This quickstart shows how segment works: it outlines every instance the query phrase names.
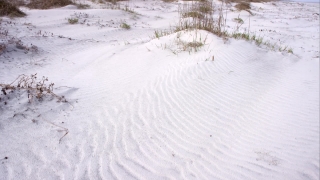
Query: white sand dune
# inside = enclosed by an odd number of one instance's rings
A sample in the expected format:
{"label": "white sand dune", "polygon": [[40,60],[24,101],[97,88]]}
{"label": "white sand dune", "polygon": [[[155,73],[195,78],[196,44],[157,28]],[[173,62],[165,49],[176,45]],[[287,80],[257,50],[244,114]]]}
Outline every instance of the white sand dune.
{"label": "white sand dune", "polygon": [[[51,101],[29,103],[25,92],[7,101],[7,106],[0,102],[0,179],[270,179],[319,179],[319,13],[319,4],[311,3],[277,2],[273,3],[253,3],[252,11],[255,15],[250,17],[250,31],[254,32],[268,40],[292,47],[294,53],[279,52],[242,40],[230,39],[226,42],[222,39],[204,31],[182,32],[181,38],[188,39],[196,34],[207,38],[206,45],[195,53],[181,52],[174,55],[177,33],[152,40],[154,29],[166,29],[177,21],[176,3],[164,3],[160,1],[133,1],[129,5],[142,15],[135,15],[121,10],[97,9],[78,10],[71,6],[48,10],[36,10],[22,9],[29,15],[25,18],[11,20],[4,18],[4,21],[12,21],[17,24],[10,28],[21,40],[38,46],[40,51],[36,54],[25,54],[19,51],[6,53],[0,56],[0,83],[10,83],[20,74],[32,74],[37,73],[41,76],[46,76],[59,87],[54,91],[60,95],[65,95],[71,104]],[[76,12],[88,13],[87,24],[69,25],[66,19]],[[250,16],[247,12],[230,11],[228,15],[229,28],[233,29],[232,18],[240,16],[245,20]],[[131,30],[126,30],[118,27],[124,21],[133,26]],[[70,132],[59,142],[65,131],[51,123],[67,128]],[[242,28],[248,28],[248,19]],[[43,33],[47,33],[49,37],[43,37]]]}

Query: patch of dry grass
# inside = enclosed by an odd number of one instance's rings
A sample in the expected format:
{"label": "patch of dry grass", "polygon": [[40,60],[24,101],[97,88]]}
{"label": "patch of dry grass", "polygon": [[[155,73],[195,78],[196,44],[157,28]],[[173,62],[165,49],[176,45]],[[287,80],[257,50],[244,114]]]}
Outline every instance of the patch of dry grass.
{"label": "patch of dry grass", "polygon": [[234,7],[239,11],[246,11],[250,13],[252,15],[254,14],[250,11],[251,7],[250,2],[243,2],[245,1],[237,3]]}
{"label": "patch of dry grass", "polygon": [[21,17],[26,16],[26,14],[20,10],[19,9],[18,7],[8,2],[10,1],[7,0],[0,0],[0,16],[4,16],[17,17]]}
{"label": "patch of dry grass", "polygon": [[[186,29],[201,29],[210,32],[219,36],[224,36],[225,32],[225,26],[226,20],[223,12],[222,7],[224,3],[222,3],[219,10],[217,11],[219,12],[218,17],[214,17],[214,13],[216,10],[216,5],[211,1],[203,1],[201,2],[197,1],[189,4],[184,4],[180,6],[179,5],[178,11],[179,15],[180,15],[178,24],[176,27],[175,32],[180,31]],[[190,13],[194,15],[192,19],[188,18],[184,18],[187,16],[185,15],[190,15]],[[195,14],[194,12],[201,14],[201,15]]]}
{"label": "patch of dry grass", "polygon": [[124,22],[125,23],[122,23],[120,27],[128,30],[129,28],[130,30],[131,26]]}
{"label": "patch of dry grass", "polygon": [[122,0],[90,0],[94,3],[97,3],[104,4],[108,2],[114,4],[115,4],[120,1],[124,1]]}
{"label": "patch of dry grass", "polygon": [[55,7],[60,7],[72,4],[74,3],[70,0],[31,0],[29,4],[27,4],[27,7],[34,9],[47,9]]}
{"label": "patch of dry grass", "polygon": [[162,0],[162,1],[167,3],[176,2],[178,0]]}
{"label": "patch of dry grass", "polygon": [[203,13],[211,13],[209,12],[213,11],[212,7],[208,6],[206,6],[205,4],[201,6],[199,6],[199,11]]}
{"label": "patch of dry grass", "polygon": [[6,0],[9,2],[13,5],[19,7],[17,6],[22,6],[26,5],[26,4],[25,0]]}
{"label": "patch of dry grass", "polygon": [[204,15],[196,11],[191,11],[189,12],[185,12],[182,16],[182,17],[187,18],[187,17],[198,18],[203,19],[204,17]]}
{"label": "patch of dry grass", "polygon": [[204,2],[208,0],[182,0],[185,1],[191,1]]}
{"label": "patch of dry grass", "polygon": [[255,2],[269,2],[278,1],[276,0],[226,0],[226,3],[233,3],[248,2],[248,3]]}
{"label": "patch of dry grass", "polygon": [[250,3],[248,2],[240,2],[236,4],[235,7],[237,10],[241,11],[242,10],[246,11],[251,9]]}
{"label": "patch of dry grass", "polygon": [[78,3],[80,4],[74,4],[76,5],[78,9],[86,9],[90,8],[90,5],[86,4]]}
{"label": "patch of dry grass", "polygon": [[[273,51],[278,50],[281,52],[293,53],[293,50],[290,48],[281,46],[281,44],[272,44],[267,41],[263,41],[263,37],[258,37],[254,34],[250,34],[249,31],[244,32],[240,32],[239,27],[245,22],[240,17],[232,19],[239,24],[237,28],[234,32],[229,32],[226,28],[226,22],[227,12],[226,7],[229,5],[223,1],[222,1],[220,5],[216,5],[211,1],[207,0],[206,2],[194,1],[190,3],[184,3],[179,6],[178,10],[179,18],[179,22],[174,28],[169,31],[155,31],[155,38],[159,38],[166,35],[174,33],[179,33],[184,30],[204,30],[223,38],[226,42],[230,38],[238,39],[242,39],[247,41],[254,42],[258,46],[263,45],[267,48],[273,50]],[[178,46],[178,50],[170,49],[175,54],[181,51],[197,52],[205,43],[200,42],[196,41],[196,37],[193,42],[185,42],[178,38],[176,43]],[[251,15],[250,8],[251,10],[250,2],[242,1],[236,5],[236,9],[248,11]],[[201,11],[201,7],[207,7],[212,10],[209,11]],[[217,16],[213,16],[215,11],[217,11]],[[250,17],[249,19],[249,25],[250,23]],[[165,48],[167,47],[165,44]]]}

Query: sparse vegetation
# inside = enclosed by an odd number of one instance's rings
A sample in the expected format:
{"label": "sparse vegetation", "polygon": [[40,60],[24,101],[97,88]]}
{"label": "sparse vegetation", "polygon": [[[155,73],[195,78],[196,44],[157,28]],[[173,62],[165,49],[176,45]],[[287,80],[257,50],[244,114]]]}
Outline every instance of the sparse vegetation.
{"label": "sparse vegetation", "polygon": [[27,7],[34,9],[47,9],[55,7],[60,7],[72,4],[74,3],[70,0],[30,0],[30,2],[31,3],[27,4]]}
{"label": "sparse vegetation", "polygon": [[[11,100],[20,96],[20,94],[27,94],[28,98],[28,103],[32,103],[36,101],[42,101],[46,99],[49,100],[56,99],[60,102],[67,103],[72,106],[65,98],[64,96],[59,96],[53,93],[53,89],[54,83],[46,84],[49,79],[43,76],[41,80],[37,80],[37,74],[33,74],[29,76],[22,74],[15,80],[9,84],[0,84],[1,90],[0,99],[0,110],[4,108],[1,105],[8,106]],[[63,130],[58,130],[64,132],[64,135],[58,140],[60,144],[62,140],[70,131],[66,128],[49,121],[45,119],[39,114],[36,118],[62,129]],[[13,119],[15,116],[22,115],[26,119],[24,112],[15,112],[13,115]],[[38,120],[37,121],[35,118],[31,121],[36,124]]]}
{"label": "sparse vegetation", "polygon": [[76,8],[81,9],[88,9],[90,6],[88,4],[84,4],[80,3],[75,5],[78,7]]}
{"label": "sparse vegetation", "polygon": [[27,92],[28,100],[30,104],[34,99],[34,98],[38,100],[44,100],[44,98],[50,96],[58,99],[58,102],[67,102],[67,101],[64,96],[59,96],[54,93],[53,94],[53,89],[54,83],[46,84],[48,80],[48,78],[43,76],[41,80],[37,80],[37,74],[33,74],[29,76],[22,74],[11,83],[9,84],[0,84],[0,87],[2,87],[1,91],[3,96],[6,96],[16,91],[23,91]]}
{"label": "sparse vegetation", "polygon": [[252,12],[250,11],[251,7],[250,2],[245,2],[244,1],[237,3],[235,6],[235,8],[239,11],[243,11],[241,10],[246,11],[249,12],[252,16]]}
{"label": "sparse vegetation", "polygon": [[4,53],[6,49],[6,45],[2,44],[0,44],[0,55]]}
{"label": "sparse vegetation", "polygon": [[135,9],[131,9],[127,4],[124,9],[123,7],[123,10],[132,14],[139,14],[133,10]]}
{"label": "sparse vegetation", "polygon": [[241,39],[250,40],[250,37],[248,33],[233,33],[231,36],[236,39]]}
{"label": "sparse vegetation", "polygon": [[255,2],[268,2],[277,1],[275,0],[226,0],[226,3],[233,3],[248,2],[248,3]]}
{"label": "sparse vegetation", "polygon": [[236,4],[235,7],[236,9],[240,11],[243,10],[247,10],[251,9],[250,3],[248,2],[240,2]]}
{"label": "sparse vegetation", "polygon": [[171,30],[155,30],[154,32],[154,36],[151,38],[158,38],[159,39],[161,37],[166,36],[173,33]]}
{"label": "sparse vegetation", "polygon": [[126,23],[122,23],[121,26],[121,28],[128,29],[132,28],[129,26],[131,25],[129,25]]}
{"label": "sparse vegetation", "polygon": [[[286,51],[292,54],[292,50],[285,50],[288,48],[282,48],[281,45],[273,44],[268,43],[264,42],[262,37],[256,37],[256,35],[250,35],[249,31],[243,32],[239,32],[239,27],[244,24],[244,20],[239,17],[234,19],[238,24],[236,28],[235,32],[231,33],[227,32],[226,27],[226,22],[227,10],[224,14],[223,6],[225,6],[224,2],[221,2],[221,6],[218,9],[218,17],[214,19],[213,13],[215,10],[215,5],[210,1],[203,1],[199,2],[194,2],[186,4],[179,6],[178,12],[180,16],[178,24],[173,31],[161,32],[155,32],[155,37],[159,38],[164,35],[185,30],[200,29],[205,30],[212,33],[225,39],[229,38],[242,39],[255,42],[255,44],[259,46],[263,44],[274,51],[277,47],[281,52]],[[248,11],[251,15],[252,13],[249,11],[250,7],[250,3],[246,2],[240,2],[237,6],[239,9]],[[211,11],[199,11],[205,4],[206,9],[211,9]],[[249,28],[250,30],[250,17],[249,19]],[[186,18],[191,17],[193,18]]]}
{"label": "sparse vegetation", "polygon": [[[219,11],[218,18],[214,18],[215,4],[211,1],[204,1],[200,2],[194,2],[187,4],[180,5],[178,11],[179,15],[180,15],[178,24],[175,29],[175,33],[176,32],[187,29],[200,29],[208,31],[215,34],[219,36],[224,36],[225,32],[225,23],[226,21],[223,14],[222,9],[223,4],[222,3]],[[185,18],[187,14],[191,13],[189,12],[197,12],[197,14],[196,13],[192,13],[192,14],[196,14],[192,19],[188,18]],[[208,10],[204,11],[201,11],[202,7],[204,7]]]}
{"label": "sparse vegetation", "polygon": [[109,2],[113,4],[116,4],[120,1],[125,1],[123,0],[106,0],[104,1]]}
{"label": "sparse vegetation", "polygon": [[255,38],[255,43],[259,46],[262,44],[263,40],[263,38]]}
{"label": "sparse vegetation", "polygon": [[9,28],[5,28],[4,26],[8,26],[15,25],[15,23],[10,21],[2,20],[0,18],[0,55],[1,55],[7,52],[12,51],[16,52],[17,51],[22,51],[26,54],[30,53],[28,52],[37,53],[38,51],[38,47],[32,44],[28,45],[22,42],[22,40],[10,34]]}
{"label": "sparse vegetation", "polygon": [[203,1],[199,3],[198,11],[202,13],[210,14],[211,13],[215,10],[213,9],[214,7],[212,3],[212,2],[207,1]]}
{"label": "sparse vegetation", "polygon": [[162,0],[163,2],[170,3],[177,1],[178,0]]}
{"label": "sparse vegetation", "polygon": [[193,52],[191,51],[195,52],[199,51],[200,48],[204,45],[203,43],[198,41],[188,42],[181,41],[179,42],[181,46],[183,51],[184,51]]}
{"label": "sparse vegetation", "polygon": [[9,2],[13,5],[17,7],[26,5],[26,1],[24,0],[4,0],[8,2]]}
{"label": "sparse vegetation", "polygon": [[[196,29],[194,32],[194,36],[192,41],[191,42],[182,40],[181,35],[180,31],[179,33],[178,31],[176,39],[176,44],[179,46],[177,47],[183,51],[186,51],[190,53],[191,52],[198,52],[202,46],[204,46],[206,42],[207,38],[208,37],[202,38],[200,34],[199,39],[198,36],[198,32]],[[193,33],[192,31],[191,33]]]}
{"label": "sparse vegetation", "polygon": [[[176,37],[175,37],[173,42],[169,43],[161,44],[161,48],[170,50],[172,53],[176,55],[181,52],[188,52],[189,54],[193,52],[197,52],[205,45],[207,40],[207,36],[203,37],[200,35],[202,34],[197,31],[199,30],[192,30],[190,31],[186,31],[176,32]],[[192,36],[193,39],[190,41],[189,37]],[[168,32],[164,32],[165,35]]]}
{"label": "sparse vegetation", "polygon": [[183,17],[186,18],[188,17],[197,18],[203,19],[204,17],[204,15],[203,14],[196,11],[190,11],[192,12],[187,12],[183,14]]}
{"label": "sparse vegetation", "polygon": [[244,23],[243,18],[242,20],[239,16],[238,18],[234,18],[234,19],[237,23],[242,24]]}
{"label": "sparse vegetation", "polygon": [[68,18],[69,25],[70,24],[74,24],[78,23],[78,18]]}
{"label": "sparse vegetation", "polygon": [[182,0],[185,1],[193,1],[202,2],[207,0]]}
{"label": "sparse vegetation", "polygon": [[0,16],[4,16],[17,17],[22,17],[26,16],[26,14],[20,10],[17,6],[10,3],[8,2],[10,1],[4,0],[0,0]]}

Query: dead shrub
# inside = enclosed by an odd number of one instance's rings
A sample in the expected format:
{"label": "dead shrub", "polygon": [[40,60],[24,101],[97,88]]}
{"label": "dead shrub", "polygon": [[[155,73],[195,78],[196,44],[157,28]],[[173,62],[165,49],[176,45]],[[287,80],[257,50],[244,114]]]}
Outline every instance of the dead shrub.
{"label": "dead shrub", "polygon": [[196,11],[191,11],[189,12],[185,12],[182,16],[185,18],[190,17],[194,18],[198,18],[203,19],[204,17],[204,15]]}
{"label": "dead shrub", "polygon": [[[50,101],[57,98],[57,102],[62,103],[67,103],[73,107],[65,98],[64,96],[58,96],[57,94],[53,93],[53,89],[54,83],[47,84],[48,78],[43,76],[41,79],[37,79],[37,74],[32,74],[29,76],[22,74],[15,79],[12,83],[8,84],[0,84],[1,89],[0,98],[0,110],[4,109],[2,105],[2,100],[5,107],[10,103],[13,98],[19,98],[20,94],[27,94],[28,99],[28,103],[31,103],[37,100],[38,102],[41,101],[46,100]],[[58,140],[60,144],[62,140],[70,131],[66,128],[49,121],[41,117],[41,113],[31,120],[34,124],[41,120],[57,127],[62,128],[62,130],[57,130],[60,132],[64,132],[64,135]],[[22,115],[25,119],[26,117],[24,113],[30,108],[21,112],[16,112],[16,109],[14,112],[13,118],[18,115]],[[37,111],[33,111],[34,114]],[[5,109],[8,110],[10,109]]]}
{"label": "dead shrub", "polygon": [[208,0],[182,0],[185,1],[193,1],[204,2]]}
{"label": "dead shrub", "polygon": [[10,3],[13,5],[19,7],[17,6],[22,6],[26,5],[26,4],[25,0],[10,0]]}
{"label": "dead shrub", "polygon": [[104,1],[109,2],[113,4],[116,4],[120,1],[126,1],[124,0],[106,0]]}
{"label": "dead shrub", "polygon": [[241,2],[237,4],[236,3],[235,8],[239,11],[243,10],[246,11],[251,9],[250,3],[248,2]]}
{"label": "dead shrub", "polygon": [[[222,8],[224,4],[223,2],[218,10],[219,13],[217,18],[214,17],[215,5],[212,1],[203,1],[201,2],[193,2],[190,4],[183,4],[179,6],[178,10],[178,14],[180,15],[178,24],[176,27],[175,32],[176,32],[187,29],[201,29],[215,34],[219,36],[224,36],[225,34],[225,27],[226,21],[224,13],[223,15],[223,10]],[[197,12],[202,15],[198,15],[192,18],[184,18],[191,12]],[[208,11],[201,11],[202,7],[206,7]]]}
{"label": "dead shrub", "polygon": [[57,98],[58,102],[67,102],[67,101],[64,96],[59,96],[54,93],[53,94],[53,89],[54,83],[47,84],[45,83],[49,80],[48,79],[47,77],[42,77],[42,79],[38,80],[37,78],[37,74],[33,74],[29,76],[23,74],[19,76],[16,80],[9,84],[0,84],[0,87],[2,87],[1,91],[4,96],[9,95],[7,94],[12,93],[17,90],[22,91],[27,91],[27,94],[29,103],[31,103],[35,97],[38,100],[43,100],[46,96],[50,96],[54,98]]}
{"label": "dead shrub", "polygon": [[176,2],[178,0],[162,0],[162,1],[167,3]]}
{"label": "dead shrub", "polygon": [[260,3],[263,2],[269,2],[278,1],[276,0],[226,0],[226,3],[235,3],[246,2],[250,3],[251,2],[255,2],[259,3],[260,1]]}
{"label": "dead shrub", "polygon": [[76,5],[78,9],[86,9],[90,8],[90,5],[86,4],[78,3],[80,4],[74,4]]}
{"label": "dead shrub", "polygon": [[39,50],[38,47],[32,44],[30,45],[23,43],[22,40],[10,34],[7,27],[4,26],[7,25],[15,25],[15,23],[8,21],[3,20],[3,21],[0,20],[0,29],[0,56],[3,54],[7,52],[12,52],[10,51],[16,52],[22,50],[26,54],[30,53],[28,52],[34,53],[38,53]]}
{"label": "dead shrub", "polygon": [[212,2],[206,1],[203,1],[199,2],[199,4],[198,11],[202,13],[209,14],[213,12],[214,11],[213,7],[214,9]]}
{"label": "dead shrub", "polygon": [[61,7],[72,4],[74,3],[70,0],[31,0],[29,4],[27,4],[27,7],[34,9],[47,9],[55,7]]}
{"label": "dead shrub", "polygon": [[17,17],[22,17],[26,16],[26,14],[20,10],[19,9],[18,7],[10,3],[6,0],[0,0],[0,16],[4,16]]}
{"label": "dead shrub", "polygon": [[5,52],[6,48],[6,45],[4,44],[0,44],[0,55]]}

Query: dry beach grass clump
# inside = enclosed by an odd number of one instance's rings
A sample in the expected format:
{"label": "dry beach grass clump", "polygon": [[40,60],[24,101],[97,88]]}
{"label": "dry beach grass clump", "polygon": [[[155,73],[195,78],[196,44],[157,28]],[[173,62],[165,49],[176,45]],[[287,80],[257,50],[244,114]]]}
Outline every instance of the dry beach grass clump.
{"label": "dry beach grass clump", "polygon": [[44,0],[46,1],[42,0],[31,0],[29,4],[27,4],[27,7],[35,9],[48,9],[54,7],[59,7],[69,5],[74,3],[70,0]]}
{"label": "dry beach grass clump", "polygon": [[20,10],[19,9],[15,4],[13,4],[6,0],[0,0],[0,16],[4,16],[17,17],[21,17],[26,16],[26,14]]}

